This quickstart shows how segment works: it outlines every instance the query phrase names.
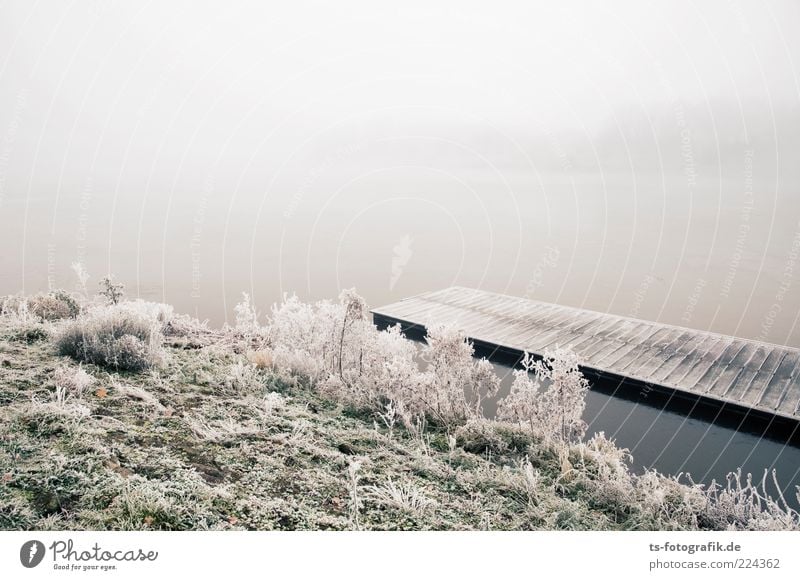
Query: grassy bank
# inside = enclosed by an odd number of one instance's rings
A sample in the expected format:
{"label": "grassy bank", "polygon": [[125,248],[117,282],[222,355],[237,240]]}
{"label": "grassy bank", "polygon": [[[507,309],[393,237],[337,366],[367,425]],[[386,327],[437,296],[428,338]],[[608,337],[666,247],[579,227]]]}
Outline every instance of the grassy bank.
{"label": "grassy bank", "polygon": [[[588,441],[537,430],[537,425],[514,415],[526,409],[522,395],[507,410],[508,422],[489,421],[463,409],[433,412],[422,386],[403,398],[369,390],[368,369],[380,384],[398,376],[398,394],[406,388],[396,364],[370,364],[364,345],[384,340],[347,301],[315,309],[276,311],[264,327],[247,301],[237,310],[238,327],[217,330],[158,305],[122,301],[118,295],[111,306],[77,300],[78,310],[54,303],[36,306],[36,300],[6,299],[0,319],[0,529],[383,529],[798,529],[798,515],[735,475],[719,489],[709,489],[652,472],[639,476],[629,473],[626,452],[600,436]],[[320,312],[328,312],[330,342],[317,354],[289,337],[287,317],[291,313],[298,329],[320,322]],[[469,381],[488,381],[477,364],[465,361]],[[390,338],[392,352],[406,348],[399,337]],[[364,325],[358,336],[352,320]]]}

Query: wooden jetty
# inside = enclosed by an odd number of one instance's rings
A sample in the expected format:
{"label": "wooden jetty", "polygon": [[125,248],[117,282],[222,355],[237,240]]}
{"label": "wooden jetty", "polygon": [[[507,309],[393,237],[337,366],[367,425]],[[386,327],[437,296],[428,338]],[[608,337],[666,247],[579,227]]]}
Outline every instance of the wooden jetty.
{"label": "wooden jetty", "polygon": [[800,349],[749,340],[686,328],[460,287],[453,287],[419,295],[373,310],[374,321],[380,327],[400,323],[405,331],[423,332],[432,324],[442,323],[458,327],[484,352],[505,354],[517,357],[526,352],[539,356],[556,346],[569,347],[577,353],[583,370],[588,376],[615,380],[628,385],[635,385],[713,404],[741,412],[796,422],[800,421]]}

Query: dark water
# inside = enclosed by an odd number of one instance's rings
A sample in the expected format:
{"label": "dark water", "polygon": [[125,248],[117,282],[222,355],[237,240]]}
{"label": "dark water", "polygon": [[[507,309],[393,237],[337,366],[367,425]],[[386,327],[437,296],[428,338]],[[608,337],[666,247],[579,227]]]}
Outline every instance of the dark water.
{"label": "dark water", "polygon": [[[640,400],[630,400],[593,388],[588,393],[583,418],[588,424],[587,438],[598,432],[603,432],[620,447],[629,449],[633,457],[632,469],[637,473],[650,468],[666,474],[689,473],[695,482],[708,484],[713,480],[724,483],[727,474],[741,467],[743,473],[752,473],[759,482],[765,469],[770,470],[767,488],[775,498],[777,491],[772,483],[771,470],[776,469],[778,482],[787,501],[796,509],[800,509],[800,501],[796,496],[796,486],[800,485],[800,448],[785,442],[785,436],[764,436],[757,432],[749,432],[738,424],[739,419],[714,420],[714,416],[700,409],[680,413]],[[502,381],[499,398],[508,393],[513,381],[512,368],[496,363],[495,368]],[[485,413],[491,417],[496,409],[495,403],[487,402]]]}

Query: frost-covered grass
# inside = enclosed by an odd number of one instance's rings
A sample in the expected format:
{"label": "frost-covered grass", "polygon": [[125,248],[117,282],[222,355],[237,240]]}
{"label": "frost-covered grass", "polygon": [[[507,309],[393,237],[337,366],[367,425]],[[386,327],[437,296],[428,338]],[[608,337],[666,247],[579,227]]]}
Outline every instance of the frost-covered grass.
{"label": "frost-covered grass", "polygon": [[56,334],[55,341],[59,354],[69,356],[78,361],[123,371],[142,371],[160,364],[162,359],[163,328],[171,313],[171,309],[139,301],[89,307],[74,320],[64,323]]}
{"label": "frost-covered grass", "polygon": [[[705,487],[653,472],[637,475],[629,471],[630,455],[600,434],[586,441],[580,417],[586,387],[572,355],[560,351],[518,375],[510,396],[500,403],[501,422],[482,417],[479,399],[495,392],[498,385],[486,362],[474,360],[471,346],[453,329],[432,328],[424,368],[418,364],[417,346],[405,340],[397,328],[379,333],[369,321],[365,303],[353,292],[344,292],[340,301],[306,304],[290,296],[263,321],[248,299],[238,307],[235,327],[216,330],[159,304],[111,299],[81,302],[76,317],[31,316],[22,297],[2,301],[8,307],[0,319],[0,529],[765,529],[799,529],[798,517],[781,498],[769,498],[764,491],[769,482],[734,473],[720,486]],[[148,352],[148,364],[128,366],[114,349],[122,336],[134,336]],[[62,350],[65,335],[78,347]]]}

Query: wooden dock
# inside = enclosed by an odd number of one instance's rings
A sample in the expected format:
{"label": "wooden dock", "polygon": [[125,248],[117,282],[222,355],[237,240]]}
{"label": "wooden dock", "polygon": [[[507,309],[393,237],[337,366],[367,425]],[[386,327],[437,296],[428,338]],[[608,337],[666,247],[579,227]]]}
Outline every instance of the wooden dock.
{"label": "wooden dock", "polygon": [[641,385],[763,416],[800,421],[800,349],[781,346],[707,332],[460,287],[453,287],[412,297],[372,311],[375,322],[380,327],[399,322],[406,331],[414,329],[421,331],[433,324],[442,323],[458,327],[477,345],[487,349],[517,356],[526,351],[539,356],[556,346],[569,347],[576,352],[587,375],[615,379],[625,383]]}

